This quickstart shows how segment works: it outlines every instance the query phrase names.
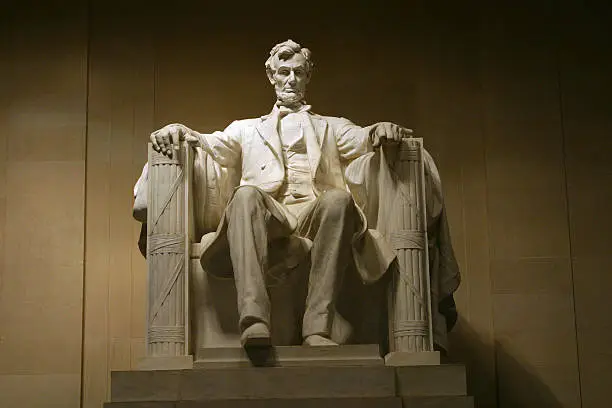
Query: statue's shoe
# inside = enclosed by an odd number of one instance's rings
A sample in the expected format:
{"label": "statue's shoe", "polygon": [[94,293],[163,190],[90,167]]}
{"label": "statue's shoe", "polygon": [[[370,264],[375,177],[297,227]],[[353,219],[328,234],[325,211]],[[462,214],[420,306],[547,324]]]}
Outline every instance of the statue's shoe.
{"label": "statue's shoe", "polygon": [[256,322],[249,326],[242,332],[241,339],[241,345],[246,348],[251,347],[267,347],[271,346],[271,338],[270,331],[265,324],[260,322]]}
{"label": "statue's shoe", "polygon": [[338,343],[337,343],[326,337],[319,335],[310,335],[304,339],[304,343],[302,344],[309,346],[338,346]]}

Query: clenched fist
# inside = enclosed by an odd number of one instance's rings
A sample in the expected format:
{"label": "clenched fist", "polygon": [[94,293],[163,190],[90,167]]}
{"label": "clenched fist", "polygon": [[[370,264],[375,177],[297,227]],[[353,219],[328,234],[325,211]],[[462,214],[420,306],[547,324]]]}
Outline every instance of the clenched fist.
{"label": "clenched fist", "polygon": [[370,136],[373,148],[386,143],[398,143],[405,138],[410,138],[414,135],[412,129],[405,128],[390,122],[381,122],[371,126]]}
{"label": "clenched fist", "polygon": [[170,124],[150,134],[150,138],[153,147],[156,151],[166,155],[171,158],[174,150],[178,150],[181,141],[186,141],[189,143],[197,143],[198,141],[197,133],[186,126],[181,124]]}

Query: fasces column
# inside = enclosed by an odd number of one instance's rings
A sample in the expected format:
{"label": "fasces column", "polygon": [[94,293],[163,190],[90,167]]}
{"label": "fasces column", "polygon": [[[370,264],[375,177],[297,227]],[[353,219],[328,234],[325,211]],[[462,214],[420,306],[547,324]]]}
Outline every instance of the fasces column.
{"label": "fasces column", "polygon": [[141,368],[179,368],[190,365],[192,361],[189,344],[189,322],[188,275],[189,253],[191,241],[191,211],[190,202],[191,148],[185,143],[178,150],[174,150],[172,158],[156,152],[149,143],[148,152],[148,202],[147,225],[147,257],[148,277],[146,357],[141,364]]}
{"label": "fasces column", "polygon": [[422,139],[404,139],[399,145],[393,171],[397,181],[394,219],[398,221],[397,228],[389,234],[389,240],[397,255],[399,270],[394,274],[389,295],[390,314],[389,318],[390,328],[390,353],[386,357],[386,364],[392,365],[439,364],[439,354],[433,351],[433,340],[431,322],[430,284],[427,245],[425,196],[424,187],[424,167],[422,149]]}

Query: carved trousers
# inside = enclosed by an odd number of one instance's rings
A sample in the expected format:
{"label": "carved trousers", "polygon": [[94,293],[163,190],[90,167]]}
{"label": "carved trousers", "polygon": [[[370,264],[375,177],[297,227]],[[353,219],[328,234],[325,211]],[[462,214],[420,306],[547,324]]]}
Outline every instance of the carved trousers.
{"label": "carved trousers", "polygon": [[338,287],[343,273],[351,258],[351,240],[356,229],[358,213],[350,193],[340,190],[330,190],[323,193],[313,202],[300,219],[296,231],[291,231],[268,210],[273,199],[257,188],[246,186],[237,189],[226,210],[228,238],[237,291],[240,330],[243,330],[254,322],[262,322],[270,326],[270,302],[266,286],[266,273],[268,266],[268,246],[275,238],[286,237],[293,233],[310,239],[313,243],[311,251],[311,266],[308,282],[308,291],[302,329],[303,338],[315,334],[329,336],[334,312],[334,303]]}

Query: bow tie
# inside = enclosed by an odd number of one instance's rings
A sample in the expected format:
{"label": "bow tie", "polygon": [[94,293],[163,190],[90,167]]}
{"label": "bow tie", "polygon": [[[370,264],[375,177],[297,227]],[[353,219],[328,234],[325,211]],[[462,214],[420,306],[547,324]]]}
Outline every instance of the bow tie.
{"label": "bow tie", "polygon": [[278,114],[279,118],[281,118],[291,113],[296,113],[307,112],[311,109],[311,105],[304,104],[294,109],[286,106],[280,105],[276,105],[277,111],[278,109]]}

